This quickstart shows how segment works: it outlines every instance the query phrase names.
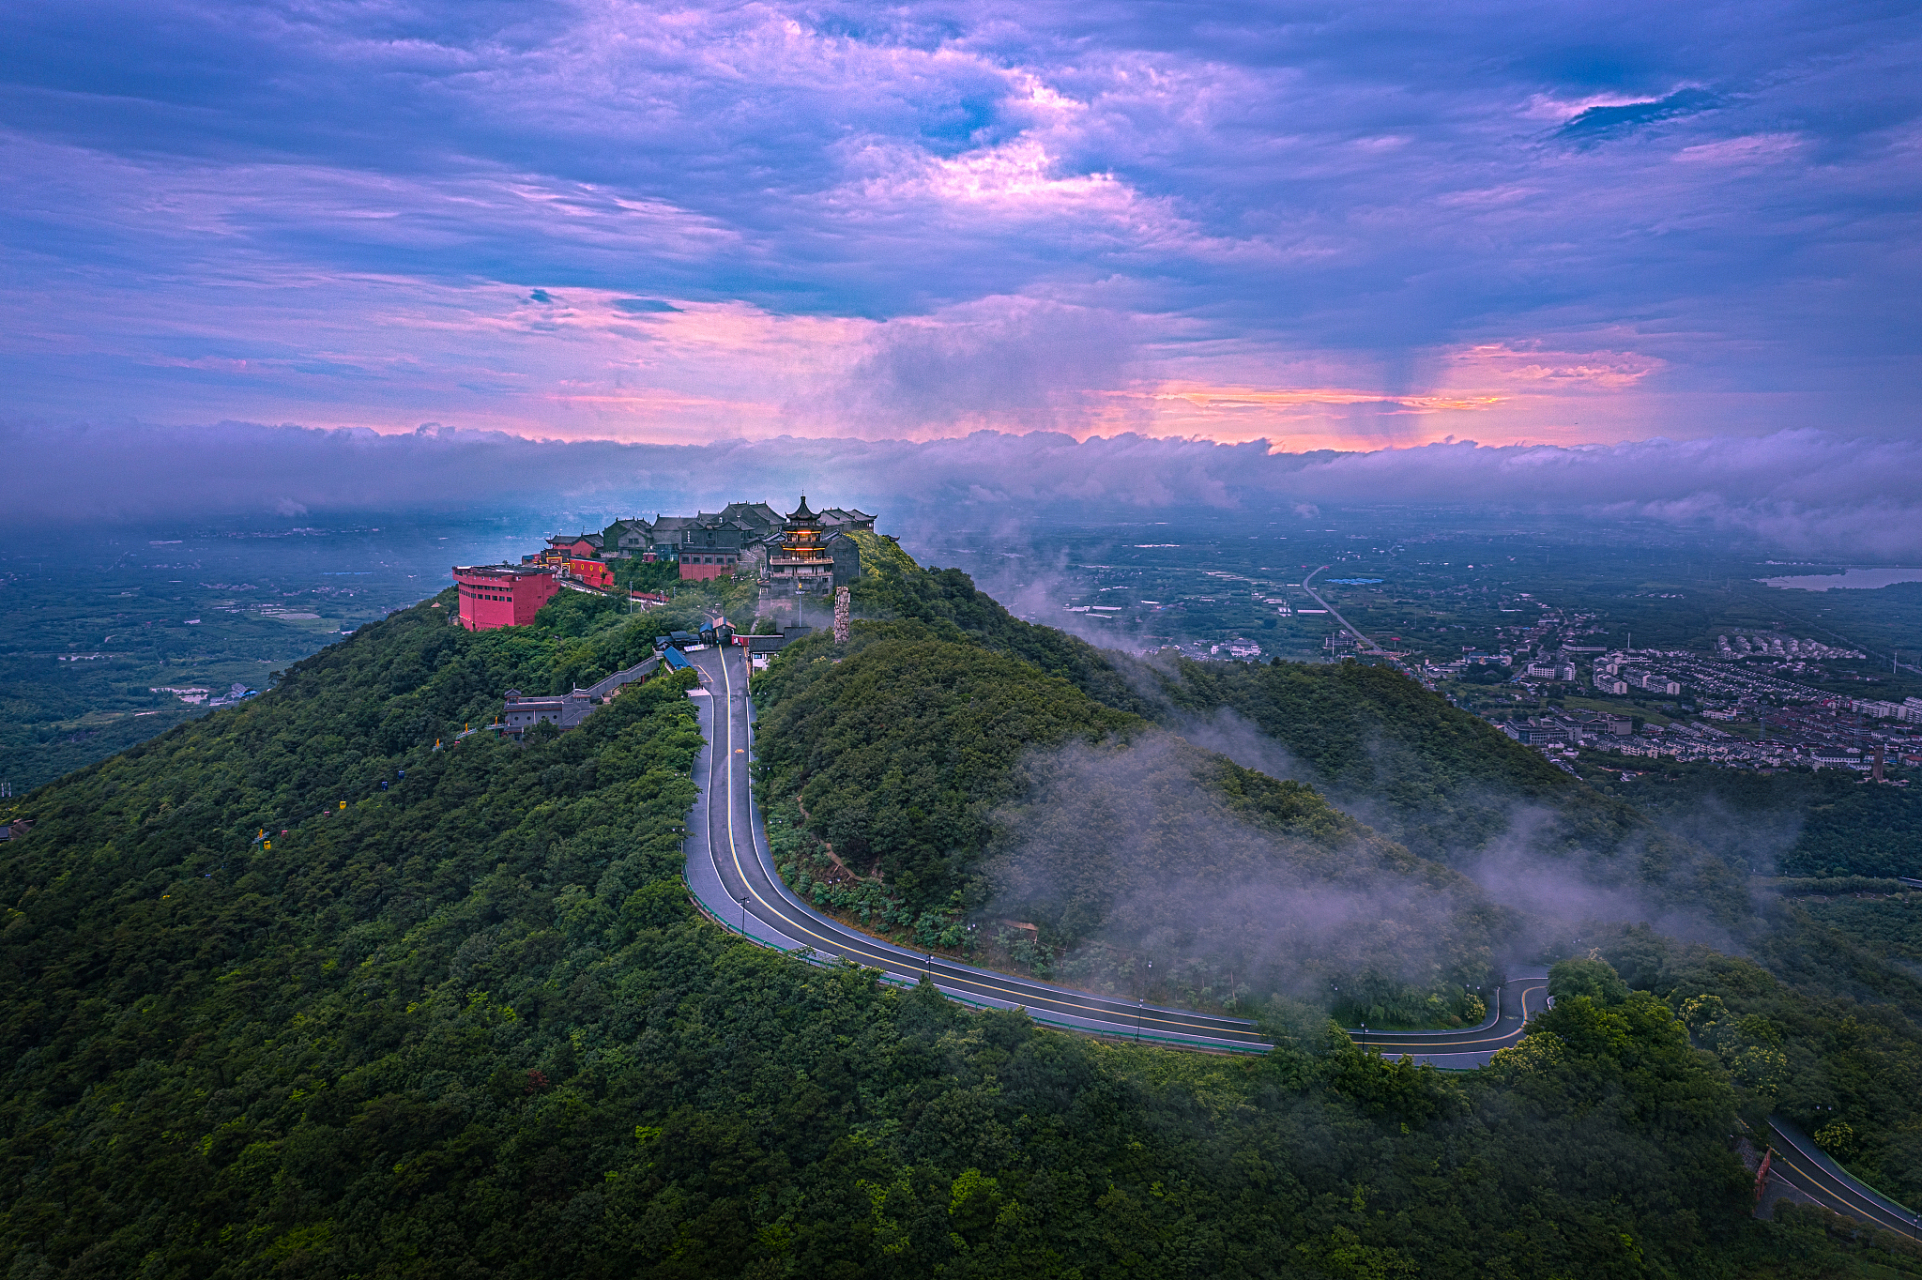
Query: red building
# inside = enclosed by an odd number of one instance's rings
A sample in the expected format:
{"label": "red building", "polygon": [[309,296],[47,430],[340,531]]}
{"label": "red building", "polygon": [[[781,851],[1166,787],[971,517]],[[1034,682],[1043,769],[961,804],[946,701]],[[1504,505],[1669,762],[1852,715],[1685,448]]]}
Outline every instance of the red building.
{"label": "red building", "polygon": [[598,560],[570,559],[565,561],[565,570],[570,576],[587,585],[606,590],[614,588],[615,582],[613,572],[610,566]]}
{"label": "red building", "polygon": [[569,536],[556,535],[549,538],[549,548],[570,557],[598,557],[602,549],[603,541],[602,534],[583,534]]}
{"label": "red building", "polygon": [[486,566],[455,567],[452,572],[459,587],[459,624],[471,631],[532,624],[538,609],[551,598],[559,588],[552,570],[546,567],[523,565],[494,565]]}
{"label": "red building", "polygon": [[732,575],[738,566],[740,553],[738,548],[683,548],[679,558],[679,577],[683,580],[708,580]]}

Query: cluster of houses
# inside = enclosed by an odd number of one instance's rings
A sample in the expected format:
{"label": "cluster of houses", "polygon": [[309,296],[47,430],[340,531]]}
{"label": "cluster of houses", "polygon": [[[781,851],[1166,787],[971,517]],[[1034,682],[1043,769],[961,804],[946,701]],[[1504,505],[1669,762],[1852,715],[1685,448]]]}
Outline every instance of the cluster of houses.
{"label": "cluster of houses", "polygon": [[876,517],[858,510],[835,508],[811,511],[804,495],[796,509],[784,516],[765,502],[732,502],[719,512],[618,520],[599,533],[551,536],[542,550],[523,557],[519,565],[455,566],[453,573],[460,590],[459,624],[472,631],[530,624],[541,606],[561,589],[602,593],[617,590],[613,562],[625,560],[673,564],[681,581],[696,581],[750,574],[759,583],[764,607],[775,613],[792,611],[800,599],[826,598],[861,574],[860,551],[853,534],[873,531]]}
{"label": "cluster of houses", "polygon": [[[811,512],[804,496],[798,509],[784,516],[765,502],[732,502],[718,512],[617,520],[602,532],[552,538],[544,555],[605,561],[628,559],[677,564],[682,580],[702,580],[750,572],[773,585],[804,593],[844,584],[859,574],[859,551],[848,534],[858,531],[872,532],[876,517],[860,511],[833,507]],[[821,581],[816,562],[823,559],[831,563],[832,581]]]}

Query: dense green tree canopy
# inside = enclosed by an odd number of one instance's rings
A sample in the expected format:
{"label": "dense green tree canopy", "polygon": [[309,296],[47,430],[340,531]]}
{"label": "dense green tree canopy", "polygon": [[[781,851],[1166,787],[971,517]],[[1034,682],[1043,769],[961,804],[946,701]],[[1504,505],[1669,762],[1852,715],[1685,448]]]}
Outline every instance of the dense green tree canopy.
{"label": "dense green tree canopy", "polygon": [[1233,1009],[1276,993],[1353,1010],[1360,1020],[1442,1025],[1483,1016],[1474,988],[1490,985],[1505,919],[1468,880],[1379,837],[1301,784],[1266,778],[1090,697],[1069,680],[992,649],[948,623],[861,623],[847,646],[818,635],[790,648],[756,684],[764,798],[779,822],[790,806],[815,849],[779,830],[780,864],[801,891],[857,923],[1029,969],[1103,991]]}
{"label": "dense green tree canopy", "polygon": [[[552,692],[628,664],[652,633],[645,620],[555,613],[533,628],[471,636],[422,605],[303,662],[256,702],[212,714],[26,797],[33,832],[0,848],[0,1063],[0,1267],[11,1277],[691,1276],[1736,1276],[1790,1263],[1812,1274],[1922,1274],[1880,1243],[1754,1222],[1728,1136],[1739,1094],[1720,1058],[1690,1047],[1681,1021],[1649,996],[1561,1002],[1527,1046],[1485,1073],[1453,1079],[1361,1051],[1311,1009],[1275,1006],[1276,1052],[1236,1060],[1106,1044],[1039,1029],[1018,1013],[971,1014],[927,990],[895,991],[867,972],[761,951],[694,915],[679,876],[698,734],[678,678],[630,688],[577,730],[511,743],[460,728],[490,719],[503,687]],[[1246,778],[1225,792],[1276,822],[1322,821],[1297,793]],[[1004,710],[1047,726],[1054,685]],[[885,641],[911,654],[939,641],[902,635]]]}

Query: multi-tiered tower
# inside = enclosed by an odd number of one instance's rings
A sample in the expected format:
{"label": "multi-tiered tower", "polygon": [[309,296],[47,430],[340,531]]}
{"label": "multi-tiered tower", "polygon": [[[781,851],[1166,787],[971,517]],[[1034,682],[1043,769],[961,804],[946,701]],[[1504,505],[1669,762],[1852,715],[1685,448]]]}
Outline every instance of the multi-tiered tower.
{"label": "multi-tiered tower", "polygon": [[825,595],[833,586],[834,560],[825,540],[821,518],[809,509],[803,494],[799,507],[787,516],[782,528],[781,545],[768,560],[768,578],[775,595]]}

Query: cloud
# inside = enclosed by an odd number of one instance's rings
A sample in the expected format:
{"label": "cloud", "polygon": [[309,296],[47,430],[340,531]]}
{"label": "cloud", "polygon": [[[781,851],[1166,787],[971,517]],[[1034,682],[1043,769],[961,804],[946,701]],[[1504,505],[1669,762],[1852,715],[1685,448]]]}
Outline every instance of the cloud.
{"label": "cloud", "polygon": [[1398,847],[1349,838],[1313,841],[1288,829],[1284,820],[1261,826],[1233,812],[1215,783],[1223,763],[1168,733],[1151,733],[1126,746],[1093,747],[1080,743],[1023,757],[1018,767],[1025,780],[1023,799],[993,815],[999,835],[984,869],[994,897],[983,913],[993,920],[1041,923],[1045,941],[1065,947],[1056,970],[1072,982],[1137,995],[1148,958],[1156,962],[1155,980],[1173,988],[1211,989],[1216,998],[1280,992],[1318,1003],[1338,1003],[1331,982],[1353,988],[1364,974],[1429,993],[1486,980],[1503,917],[1466,879],[1432,864],[1421,864]]}
{"label": "cloud", "polygon": [[1656,100],[1592,106],[1579,112],[1557,131],[1557,136],[1581,142],[1590,142],[1606,136],[1623,133],[1644,125],[1712,110],[1722,105],[1722,99],[1710,91],[1697,87],[1687,87]]}
{"label": "cloud", "polygon": [[1092,417],[1086,390],[1125,381],[1135,353],[1128,319],[1109,311],[1015,298],[993,298],[924,319],[897,319],[868,331],[848,371],[812,397],[789,404],[789,422],[821,426],[851,426],[862,434],[885,437],[944,433],[954,428],[1081,429]]}
{"label": "cloud", "polygon": [[[689,5],[315,7],[287,0],[76,0],[19,17],[0,82],[0,308],[0,368],[17,418],[292,421],[396,429],[432,417],[529,434],[704,441],[718,432],[910,437],[988,429],[1270,437],[1356,448],[1460,436],[1567,443],[1827,426],[1844,434],[1906,432],[1922,375],[1907,298],[1920,290],[1917,33],[1899,10],[1866,10],[1841,23],[1807,0],[1734,24],[1716,8],[1387,4],[1308,13],[1204,5],[1175,18],[1141,7]],[[701,333],[725,322],[737,330],[731,359]]]}
{"label": "cloud", "polygon": [[[286,501],[317,511],[577,507],[618,514],[821,492],[886,515],[891,529],[1017,527],[1045,514],[1106,520],[1191,511],[1314,512],[1323,507],[1384,504],[1489,505],[1519,511],[1581,512],[1740,532],[1778,549],[1915,563],[1922,556],[1922,442],[1799,430],[1740,439],[1650,440],[1611,446],[1485,446],[1467,441],[1361,452],[1278,450],[1264,441],[1228,444],[1127,434],[1083,439],[1048,431],[928,439],[724,438],[697,445],[527,439],[513,434],[430,426],[403,433],[230,423],[198,427],[162,427],[126,422],[71,426],[19,421],[0,424],[0,451],[36,484],[17,487],[1,520],[24,525],[266,512]],[[715,336],[724,349],[734,331],[723,323]]]}

